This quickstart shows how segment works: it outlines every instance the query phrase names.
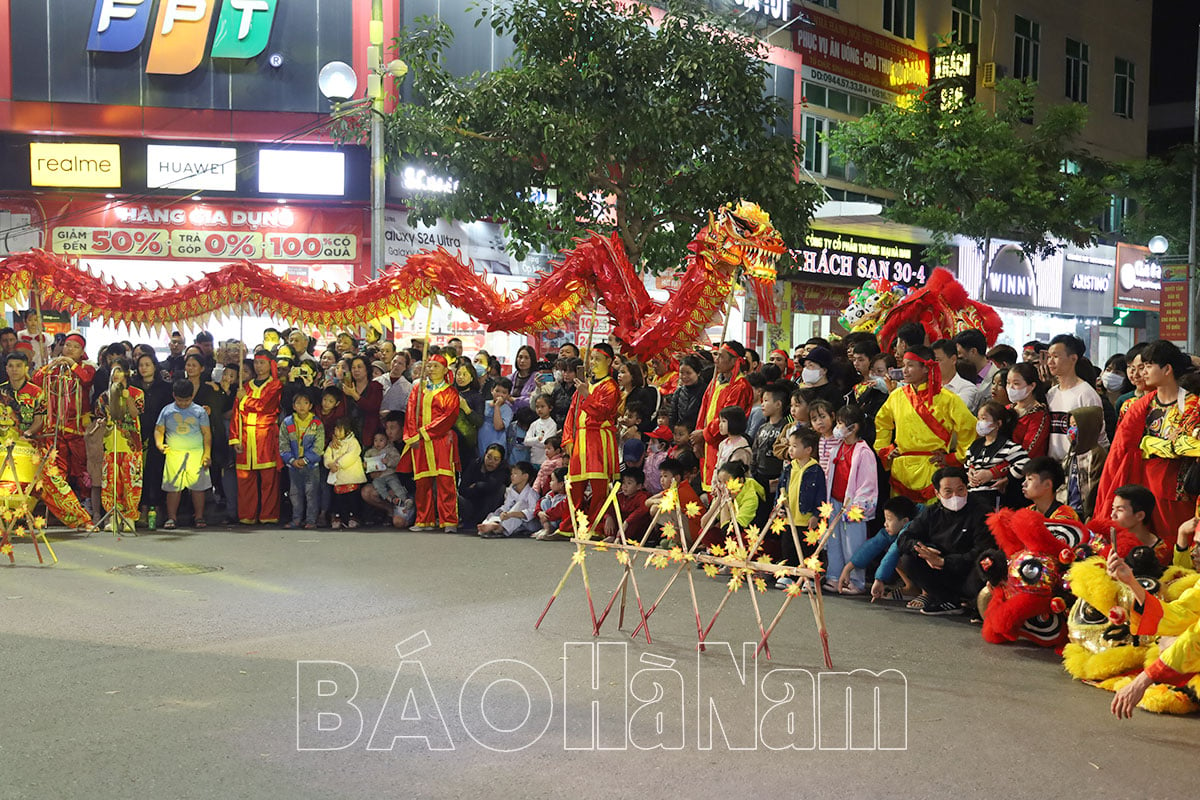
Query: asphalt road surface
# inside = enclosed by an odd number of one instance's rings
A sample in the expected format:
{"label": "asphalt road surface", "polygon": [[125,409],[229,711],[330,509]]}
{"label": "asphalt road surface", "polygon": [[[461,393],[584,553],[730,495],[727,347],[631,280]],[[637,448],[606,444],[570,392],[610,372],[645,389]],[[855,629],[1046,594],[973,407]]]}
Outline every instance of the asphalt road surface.
{"label": "asphalt road surface", "polygon": [[[578,569],[538,630],[532,626],[571,560],[572,545],[392,531],[209,530],[55,538],[58,565],[39,566],[28,539],[16,545],[17,565],[0,567],[0,664],[5,675],[0,727],[0,798],[35,798],[684,797],[957,798],[972,797],[1141,798],[1174,796],[1194,784],[1198,720],[1139,714],[1120,722],[1107,711],[1111,695],[1069,680],[1053,654],[1033,647],[987,645],[966,621],[928,618],[853,598],[828,598],[825,605],[834,670],[826,670],[809,603],[793,602],[772,639],[772,659],[742,662],[742,643],[755,640],[756,625],[746,589],[734,594],[710,634],[707,652],[696,654],[696,623],[686,579],[679,579],[650,621],[653,643],[628,637],[638,619],[633,593],[628,594],[623,634],[614,614],[594,639]],[[590,554],[586,562],[598,612],[622,576],[612,552]],[[699,607],[707,622],[724,593],[724,585],[693,570]],[[635,572],[644,602],[650,603],[674,569]],[[774,590],[758,597],[769,620],[784,597]]]}

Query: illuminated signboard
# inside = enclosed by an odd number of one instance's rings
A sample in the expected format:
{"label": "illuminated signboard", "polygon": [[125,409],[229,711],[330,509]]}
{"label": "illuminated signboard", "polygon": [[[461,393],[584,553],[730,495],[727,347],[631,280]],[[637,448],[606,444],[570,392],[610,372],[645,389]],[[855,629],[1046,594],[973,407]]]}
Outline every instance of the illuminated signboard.
{"label": "illuminated signboard", "polygon": [[978,59],[975,44],[964,47],[959,46],[943,48],[934,51],[932,61],[932,77],[930,83],[931,89],[939,92],[941,107],[946,110],[954,110],[975,97],[977,63]]}
{"label": "illuminated signboard", "polygon": [[860,284],[866,280],[885,279],[912,288],[923,286],[931,270],[924,262],[925,248],[921,245],[871,239],[832,232],[814,230],[806,238],[804,246],[791,251],[800,278],[847,284]]}
{"label": "illuminated signboard", "polygon": [[31,186],[119,188],[121,184],[121,169],[120,146],[116,144],[68,143],[45,143],[31,142],[30,147],[30,182]]}
{"label": "illuminated signboard", "polygon": [[[96,0],[86,48],[94,52],[128,52],[140,46],[150,29],[152,38],[145,71],[152,74],[186,74],[197,68],[203,60],[212,18],[219,0],[161,0],[155,22],[150,26],[152,0]],[[211,55],[220,58],[251,59],[262,53],[269,39],[278,0],[224,0],[218,17]]]}
{"label": "illuminated signboard", "polygon": [[237,165],[237,149],[229,147],[183,146],[169,145],[146,145],[146,171],[148,188],[161,188],[183,190],[224,191],[236,191]]}
{"label": "illuminated signboard", "polygon": [[806,8],[804,12],[812,23],[793,29],[794,49],[802,54],[804,68],[809,68],[895,93],[900,93],[927,85],[929,81],[930,58],[928,53],[887,36],[848,23],[839,18],[823,14]]}
{"label": "illuminated signboard", "polygon": [[265,194],[340,196],[345,195],[345,155],[340,152],[302,150],[260,149],[259,153],[258,190]]}

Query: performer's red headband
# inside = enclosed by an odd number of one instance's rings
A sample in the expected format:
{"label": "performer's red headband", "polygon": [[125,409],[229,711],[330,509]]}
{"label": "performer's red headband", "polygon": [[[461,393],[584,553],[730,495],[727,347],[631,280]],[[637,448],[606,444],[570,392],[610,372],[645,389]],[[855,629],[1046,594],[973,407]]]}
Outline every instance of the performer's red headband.
{"label": "performer's red headband", "polygon": [[936,360],[932,359],[926,359],[910,351],[904,353],[903,359],[915,361],[925,366],[927,370],[932,370],[937,364]]}
{"label": "performer's red headband", "polygon": [[743,357],[737,353],[736,350],[727,344],[721,344],[720,350],[732,356],[737,360]]}
{"label": "performer's red headband", "polygon": [[66,336],[65,341],[68,342],[75,342],[81,347],[86,347],[86,340],[81,334],[73,333]]}
{"label": "performer's red headband", "polygon": [[447,369],[449,365],[445,356],[440,354],[435,354],[428,357],[429,361],[440,364]]}

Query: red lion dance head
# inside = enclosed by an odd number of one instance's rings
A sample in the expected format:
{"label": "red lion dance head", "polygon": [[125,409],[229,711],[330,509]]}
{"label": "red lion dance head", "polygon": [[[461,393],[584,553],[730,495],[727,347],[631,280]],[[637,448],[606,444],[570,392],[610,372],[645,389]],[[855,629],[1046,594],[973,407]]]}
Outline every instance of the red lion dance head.
{"label": "red lion dance head", "polygon": [[1034,509],[1002,510],[988,515],[988,526],[1001,549],[984,552],[979,564],[990,584],[980,594],[979,604],[983,617],[983,638],[990,643],[1002,644],[1023,639],[1045,647],[1059,647],[1066,642],[1068,632],[1064,613],[1069,604],[1066,599],[1069,595],[1062,579],[1067,567],[1080,556],[1090,534],[1082,524],[1048,519]]}
{"label": "red lion dance head", "polygon": [[922,325],[931,342],[941,339],[951,339],[957,334],[968,329],[977,329],[983,333],[989,346],[994,345],[1003,327],[999,315],[989,306],[969,299],[965,289],[947,269],[935,268],[925,286],[910,293],[885,314],[878,335],[879,345],[887,351],[893,347],[898,330],[905,323],[916,322]]}

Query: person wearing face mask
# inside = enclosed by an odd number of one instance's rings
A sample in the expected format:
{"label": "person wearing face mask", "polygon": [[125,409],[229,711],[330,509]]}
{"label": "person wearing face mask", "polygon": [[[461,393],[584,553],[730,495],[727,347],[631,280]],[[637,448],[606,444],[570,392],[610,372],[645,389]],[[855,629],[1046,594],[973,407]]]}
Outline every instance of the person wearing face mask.
{"label": "person wearing face mask", "polygon": [[1067,455],[1060,463],[1065,477],[1056,487],[1056,497],[1071,508],[1083,519],[1090,519],[1096,506],[1096,497],[1109,449],[1099,443],[1103,425],[1103,413],[1093,405],[1074,410],[1070,415],[1067,436],[1070,443]]}
{"label": "person wearing face mask", "polygon": [[978,437],[971,445],[964,466],[968,474],[969,493],[992,511],[1001,507],[1018,508],[1026,505],[1019,500],[1019,484],[1028,455],[1011,437],[1016,421],[1015,412],[998,402],[992,401],[984,404],[980,410],[976,430]]}
{"label": "person wearing face mask", "polygon": [[[830,462],[827,499],[833,509],[830,520],[837,520],[841,526],[838,536],[829,540],[827,551],[828,565],[824,587],[829,591],[852,595],[866,593],[865,572],[861,569],[851,570],[848,581],[839,581],[844,569],[854,552],[867,541],[867,520],[874,518],[879,496],[877,461],[874,451],[860,436],[866,417],[860,408],[851,405],[842,407],[837,413],[833,436],[838,443],[833,452]],[[863,511],[863,516],[857,521],[850,519],[845,510],[856,507]]]}
{"label": "person wearing face mask", "polygon": [[1012,434],[1013,440],[1033,459],[1047,454],[1050,429],[1050,420],[1048,410],[1044,402],[1044,386],[1041,382],[1035,364],[1023,362],[1015,365],[1008,370],[1006,381],[1006,393],[1011,409],[1016,415],[1016,421]]}
{"label": "person wearing face mask", "polygon": [[1109,357],[1104,368],[1096,378],[1096,387],[1101,397],[1105,420],[1105,428],[1107,439],[1111,442],[1114,437],[1118,418],[1119,399],[1134,388],[1128,377],[1127,362],[1125,355],[1119,353]]}
{"label": "person wearing face mask", "polygon": [[981,554],[996,544],[986,524],[987,507],[969,499],[967,472],[960,467],[943,467],[934,473],[932,483],[937,501],[911,522],[898,539],[898,549],[901,554],[899,569],[921,592],[906,605],[908,609],[932,616],[962,614],[967,602],[973,603],[984,583],[983,576],[975,567]]}
{"label": "person wearing face mask", "polygon": [[829,373],[833,360],[831,351],[821,346],[816,346],[811,348],[804,358],[800,376],[803,387],[812,390],[816,398],[827,400],[835,409],[841,407],[844,399],[844,394],[839,387],[829,380]]}

